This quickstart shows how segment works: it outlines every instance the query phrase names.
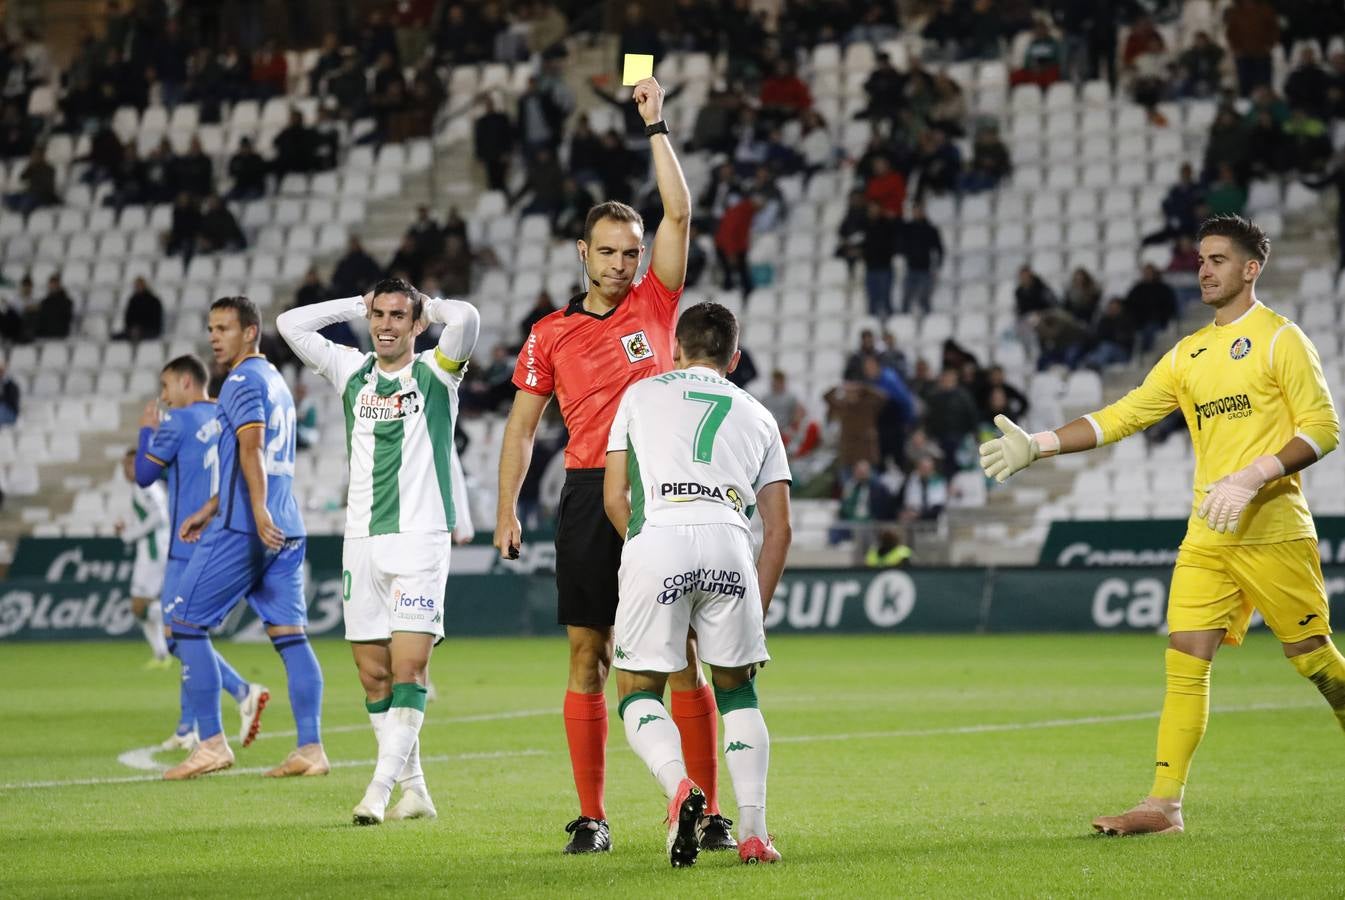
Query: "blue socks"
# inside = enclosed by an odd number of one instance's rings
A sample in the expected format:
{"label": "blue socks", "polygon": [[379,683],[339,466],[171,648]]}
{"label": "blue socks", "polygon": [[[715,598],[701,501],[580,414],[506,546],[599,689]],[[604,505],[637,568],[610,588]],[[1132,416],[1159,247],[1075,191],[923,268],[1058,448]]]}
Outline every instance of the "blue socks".
{"label": "blue socks", "polygon": [[172,636],[177,646],[177,655],[183,664],[182,681],[187,700],[196,718],[199,737],[203,741],[222,732],[220,704],[220,693],[222,686],[219,658],[214,649],[206,629],[174,622]]}
{"label": "blue socks", "polygon": [[[184,735],[193,730],[195,719],[192,709],[185,681],[180,678],[180,712],[179,721],[175,729],[175,734]],[[179,660],[181,665],[186,666],[179,652],[177,640],[169,638],[166,643],[170,654]]]}
{"label": "blue socks", "polygon": [[[228,692],[233,699],[240,702],[246,695],[250,686],[225,659],[217,650],[216,657],[223,690]],[[185,678],[181,683],[180,694],[180,717],[174,733],[182,735],[192,731],[196,720]],[[179,659],[183,666],[187,665],[180,652],[177,638],[172,638],[167,643],[170,654]]]}
{"label": "blue socks", "polygon": [[228,692],[233,699],[240,702],[246,697],[250,684],[217,652],[217,659],[222,681],[222,689]]}
{"label": "blue socks", "polygon": [[272,637],[272,641],[286,668],[289,696],[297,731],[297,746],[313,743],[320,743],[320,723],[323,686],[323,676],[317,660],[305,634],[286,634]]}

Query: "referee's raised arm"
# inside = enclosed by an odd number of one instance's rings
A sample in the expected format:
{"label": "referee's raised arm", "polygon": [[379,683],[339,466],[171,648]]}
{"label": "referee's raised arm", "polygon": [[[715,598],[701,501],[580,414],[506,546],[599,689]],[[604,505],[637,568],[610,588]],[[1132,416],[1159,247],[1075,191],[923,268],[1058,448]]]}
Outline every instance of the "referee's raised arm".
{"label": "referee's raised arm", "polygon": [[651,267],[660,282],[671,291],[677,291],[685,281],[688,253],[691,210],[691,197],[684,175],[672,146],[662,112],[664,89],[651,77],[640,81],[634,86],[633,96],[650,138],[656,180],[663,207],[663,218],[653,241]]}

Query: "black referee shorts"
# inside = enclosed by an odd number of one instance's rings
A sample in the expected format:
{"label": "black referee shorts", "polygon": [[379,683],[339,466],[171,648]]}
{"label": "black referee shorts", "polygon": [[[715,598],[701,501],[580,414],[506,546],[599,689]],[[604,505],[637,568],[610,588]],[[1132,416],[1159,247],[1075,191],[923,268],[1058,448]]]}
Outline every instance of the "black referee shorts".
{"label": "black referee shorts", "polygon": [[558,623],[564,625],[610,628],[614,623],[618,600],[618,573],[624,540],[607,517],[603,502],[604,468],[587,469],[568,469],[558,508],[556,530],[556,578],[558,593]]}

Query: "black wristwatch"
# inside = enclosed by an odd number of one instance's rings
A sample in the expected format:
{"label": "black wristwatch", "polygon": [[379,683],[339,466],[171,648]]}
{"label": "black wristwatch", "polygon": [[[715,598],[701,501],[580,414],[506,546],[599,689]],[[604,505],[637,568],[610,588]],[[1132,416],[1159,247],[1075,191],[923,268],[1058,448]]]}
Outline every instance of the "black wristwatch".
{"label": "black wristwatch", "polygon": [[652,137],[658,134],[669,134],[669,130],[666,121],[661,120],[652,124],[646,126],[645,133],[647,137]]}

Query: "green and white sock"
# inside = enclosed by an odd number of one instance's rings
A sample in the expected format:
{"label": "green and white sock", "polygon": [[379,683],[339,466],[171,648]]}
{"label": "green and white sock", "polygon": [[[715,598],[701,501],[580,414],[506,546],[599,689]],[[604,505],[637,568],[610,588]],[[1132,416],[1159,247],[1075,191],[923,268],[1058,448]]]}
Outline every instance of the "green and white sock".
{"label": "green and white sock", "polygon": [[739,808],[739,841],[755,836],[768,840],[765,815],[767,778],[770,750],[769,732],[759,709],[754,684],[750,680],[738,688],[727,691],[716,690],[716,701],[723,718],[723,736],[726,760]]}
{"label": "green and white sock", "polygon": [[623,699],[618,709],[629,744],[658,781],[667,797],[673,798],[681,781],[688,776],[682,753],[681,736],[659,697],[651,692],[636,692]]}
{"label": "green and white sock", "polygon": [[[428,790],[420,760],[418,739],[408,756],[406,764],[396,782],[401,785],[404,791],[414,791],[428,797]],[[381,747],[383,729],[386,723],[392,701],[390,696],[379,701],[366,701],[366,707],[377,741]]]}
{"label": "green and white sock", "polygon": [[382,802],[385,806],[418,741],[418,735],[424,720],[426,689],[414,683],[393,684],[391,704],[380,727],[375,726],[379,739],[378,760],[369,790],[380,793]]}

